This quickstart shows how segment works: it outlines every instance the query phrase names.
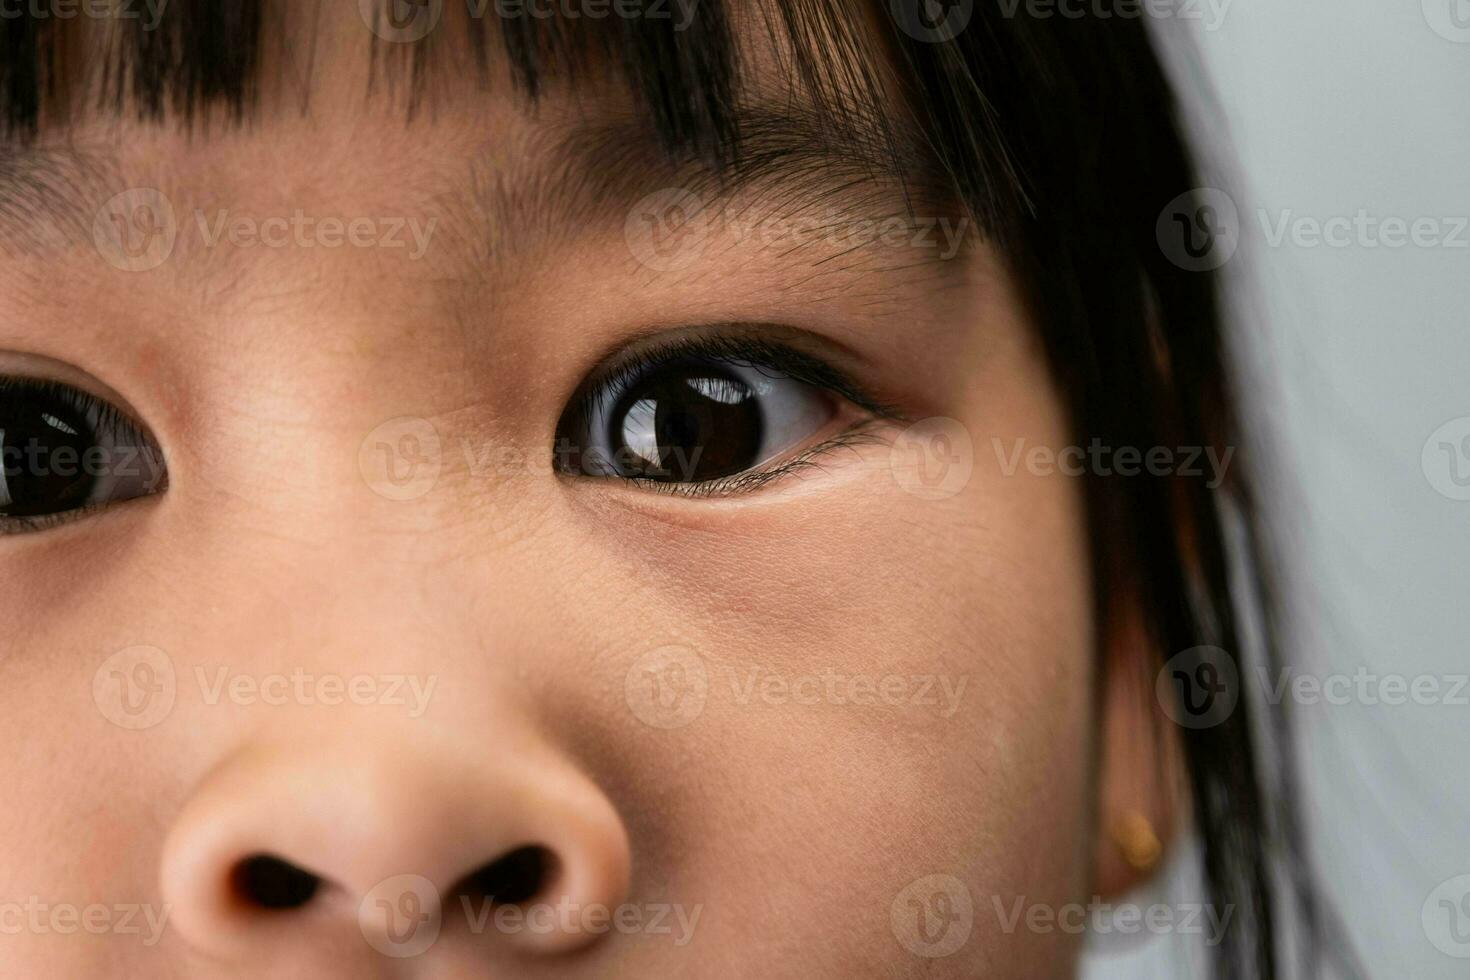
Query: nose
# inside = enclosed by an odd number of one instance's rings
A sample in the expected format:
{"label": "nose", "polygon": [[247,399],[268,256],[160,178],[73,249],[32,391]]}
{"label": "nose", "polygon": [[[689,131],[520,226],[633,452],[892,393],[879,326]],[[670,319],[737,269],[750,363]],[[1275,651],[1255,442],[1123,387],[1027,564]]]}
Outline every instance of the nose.
{"label": "nose", "polygon": [[607,934],[582,928],[581,909],[615,909],[627,897],[631,860],[626,828],[611,801],[572,760],[543,745],[502,746],[467,757],[463,747],[362,736],[324,745],[309,738],[246,748],[220,763],[194,790],[166,836],[160,882],[174,928],[191,945],[217,959],[333,964],[337,970],[371,956],[403,957],[442,954],[460,960],[479,943],[540,957],[569,953]]}

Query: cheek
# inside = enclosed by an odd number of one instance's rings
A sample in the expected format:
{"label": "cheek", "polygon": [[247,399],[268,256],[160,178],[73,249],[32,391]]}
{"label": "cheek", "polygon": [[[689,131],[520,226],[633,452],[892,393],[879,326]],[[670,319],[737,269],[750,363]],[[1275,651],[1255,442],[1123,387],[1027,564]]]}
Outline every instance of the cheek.
{"label": "cheek", "polygon": [[1018,902],[1055,908],[1083,894],[1090,841],[1093,623],[1080,481],[1003,466],[994,444],[1062,445],[1062,417],[1036,361],[996,358],[958,418],[973,450],[969,478],[950,496],[915,493],[885,446],[852,471],[833,467],[835,486],[790,504],[740,513],[717,525],[670,527],[655,521],[603,520],[601,526],[631,528],[594,550],[609,561],[594,593],[623,596],[634,582],[637,620],[627,635],[651,648],[671,642],[695,655],[684,664],[662,663],[647,678],[651,693],[695,697],[699,707],[666,731],[634,727],[606,733],[645,763],[666,816],[678,839],[667,846],[666,874],[677,881],[702,883],[712,916],[700,939],[796,962],[822,948],[827,963],[928,965],[924,942],[903,931],[941,882],[960,882],[970,897],[973,932],[958,955],[934,961],[965,976],[1046,976],[1073,955],[1061,936],[1004,928]]}

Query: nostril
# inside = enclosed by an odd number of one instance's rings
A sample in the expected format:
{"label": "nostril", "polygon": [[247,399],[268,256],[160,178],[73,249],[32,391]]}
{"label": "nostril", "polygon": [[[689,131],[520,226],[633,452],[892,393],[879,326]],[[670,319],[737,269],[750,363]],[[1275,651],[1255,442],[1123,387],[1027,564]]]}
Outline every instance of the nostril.
{"label": "nostril", "polygon": [[471,873],[462,882],[459,890],[472,896],[487,898],[494,904],[505,905],[525,903],[542,891],[555,871],[556,861],[551,851],[539,846],[524,846],[511,851]]}
{"label": "nostril", "polygon": [[236,894],[248,904],[261,908],[275,910],[295,909],[305,905],[313,898],[322,881],[318,876],[287,861],[270,855],[255,855],[239,862],[233,870],[232,879]]}

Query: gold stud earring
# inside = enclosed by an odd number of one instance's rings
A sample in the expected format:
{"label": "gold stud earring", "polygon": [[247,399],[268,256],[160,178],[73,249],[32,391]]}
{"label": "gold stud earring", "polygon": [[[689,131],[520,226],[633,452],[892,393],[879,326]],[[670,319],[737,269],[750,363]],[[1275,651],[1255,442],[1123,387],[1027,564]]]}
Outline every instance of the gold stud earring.
{"label": "gold stud earring", "polygon": [[1140,813],[1131,810],[1117,818],[1112,824],[1110,835],[1117,846],[1125,862],[1136,871],[1147,872],[1154,868],[1162,853],[1162,845],[1151,822]]}

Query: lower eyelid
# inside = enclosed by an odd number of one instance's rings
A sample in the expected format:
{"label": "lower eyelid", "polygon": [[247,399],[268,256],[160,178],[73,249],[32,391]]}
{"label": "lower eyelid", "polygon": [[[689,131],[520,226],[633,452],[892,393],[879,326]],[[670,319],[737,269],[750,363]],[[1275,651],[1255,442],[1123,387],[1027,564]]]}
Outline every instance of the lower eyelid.
{"label": "lower eyelid", "polygon": [[850,454],[852,458],[845,461],[860,464],[864,462],[863,449],[891,447],[894,431],[891,421],[864,413],[861,417],[850,419],[845,427],[808,446],[741,473],[701,483],[662,483],[655,481],[623,478],[625,482],[636,484],[661,494],[702,499],[724,499],[752,494],[790,478],[799,478],[804,471],[822,471],[829,460],[840,464],[842,456]]}

